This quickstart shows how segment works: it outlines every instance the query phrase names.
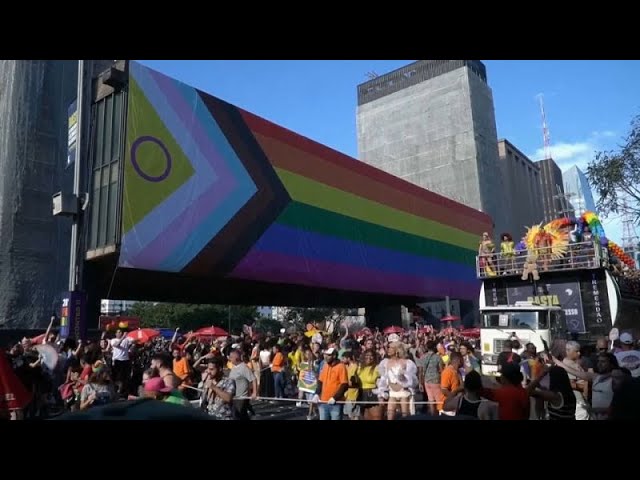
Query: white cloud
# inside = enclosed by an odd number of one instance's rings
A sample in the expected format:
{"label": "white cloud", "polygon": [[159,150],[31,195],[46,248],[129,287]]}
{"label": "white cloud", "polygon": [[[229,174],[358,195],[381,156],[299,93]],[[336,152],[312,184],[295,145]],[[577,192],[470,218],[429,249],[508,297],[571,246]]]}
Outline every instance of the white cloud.
{"label": "white cloud", "polygon": [[[562,170],[566,170],[576,164],[581,170],[585,171],[588,165],[594,158],[597,151],[603,150],[603,143],[607,143],[606,139],[610,139],[617,136],[616,132],[609,130],[593,131],[587,139],[573,143],[563,142],[552,144],[550,148],[551,157],[556,161]],[[540,147],[530,158],[538,160],[545,158],[544,149]]]}
{"label": "white cloud", "polygon": [[617,134],[617,133],[611,130],[606,130],[602,131],[596,131],[592,132],[592,137],[597,138],[599,137],[604,138],[612,138],[618,135]]}
{"label": "white cloud", "polygon": [[[573,143],[558,143],[551,146],[550,151],[551,156],[558,164],[563,171],[572,166],[576,165],[583,170],[585,170],[590,161],[593,160],[595,153],[598,149],[596,142],[590,140],[586,141]],[[540,147],[531,157],[535,159],[544,159],[544,149]]]}

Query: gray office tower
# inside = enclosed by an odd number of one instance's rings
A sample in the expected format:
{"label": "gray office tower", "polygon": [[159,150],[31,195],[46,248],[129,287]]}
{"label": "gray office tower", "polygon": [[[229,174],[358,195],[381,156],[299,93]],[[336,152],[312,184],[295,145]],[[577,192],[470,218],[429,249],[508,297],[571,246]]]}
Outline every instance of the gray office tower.
{"label": "gray office tower", "polygon": [[359,158],[363,161],[429,190],[487,213],[493,218],[496,234],[507,228],[504,211],[506,202],[499,163],[496,126],[492,93],[488,85],[485,66],[480,61],[464,60],[422,60],[377,77],[358,86],[358,102],[357,121]]}
{"label": "gray office tower", "polygon": [[574,212],[572,207],[565,195],[562,172],[557,164],[552,158],[548,158],[536,162],[540,170],[541,192],[543,211],[544,214],[543,221],[547,223],[555,219],[566,215],[573,216]]}
{"label": "gray office tower", "polygon": [[505,231],[511,234],[516,242],[527,232],[527,228],[540,223],[544,215],[539,165],[533,162],[515,146],[507,140],[503,139],[498,142],[499,154],[505,193],[509,201],[509,207],[505,209],[505,217],[508,227]]}
{"label": "gray office tower", "polygon": [[77,85],[77,61],[42,60],[0,60],[0,328],[36,328],[46,326],[52,313],[58,313],[62,295],[68,288],[68,269],[70,242],[70,221],[52,217],[52,194],[58,191],[72,192],[73,178],[73,165],[67,166],[68,123],[69,107],[76,97]]}

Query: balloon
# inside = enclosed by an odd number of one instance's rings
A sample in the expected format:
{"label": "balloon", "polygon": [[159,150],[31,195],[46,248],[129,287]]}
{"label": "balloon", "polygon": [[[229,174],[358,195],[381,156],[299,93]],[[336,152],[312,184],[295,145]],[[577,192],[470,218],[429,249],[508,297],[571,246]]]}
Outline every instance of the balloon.
{"label": "balloon", "polygon": [[609,240],[604,236],[603,235],[600,239],[600,242],[601,246],[605,247],[609,245]]}

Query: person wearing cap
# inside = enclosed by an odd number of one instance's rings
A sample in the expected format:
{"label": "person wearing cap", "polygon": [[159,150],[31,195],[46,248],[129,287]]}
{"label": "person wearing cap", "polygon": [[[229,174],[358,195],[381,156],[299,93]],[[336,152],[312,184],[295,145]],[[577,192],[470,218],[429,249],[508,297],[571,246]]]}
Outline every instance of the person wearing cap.
{"label": "person wearing cap", "polygon": [[618,361],[619,366],[628,369],[634,378],[640,377],[640,351],[634,349],[634,340],[632,334],[625,332],[620,335],[619,340],[621,345],[621,349],[615,355]]}
{"label": "person wearing cap", "polygon": [[324,353],[324,365],[319,375],[316,393],[312,399],[313,403],[323,402],[319,406],[319,420],[341,420],[342,416],[342,404],[336,403],[343,400],[349,385],[347,367],[337,359],[337,348],[330,347]]}

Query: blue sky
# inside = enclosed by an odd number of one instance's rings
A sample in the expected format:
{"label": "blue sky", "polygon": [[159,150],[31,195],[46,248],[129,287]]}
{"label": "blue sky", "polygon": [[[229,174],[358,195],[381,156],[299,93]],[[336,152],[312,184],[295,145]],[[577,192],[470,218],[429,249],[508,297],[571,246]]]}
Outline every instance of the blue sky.
{"label": "blue sky", "polygon": [[[493,92],[499,138],[506,138],[534,160],[541,158],[543,142],[540,111],[536,95],[543,92],[552,146],[552,155],[564,171],[575,163],[584,168],[596,150],[615,148],[627,132],[632,117],[640,112],[640,61],[523,61],[489,60],[484,62],[487,68],[488,81]],[[141,60],[144,64],[281,125],[357,158],[356,122],[356,86],[367,79],[366,74],[372,71],[382,74],[408,64],[413,60],[305,60],[251,61]],[[621,229],[618,219],[609,219],[604,222],[609,238],[620,241]]]}

